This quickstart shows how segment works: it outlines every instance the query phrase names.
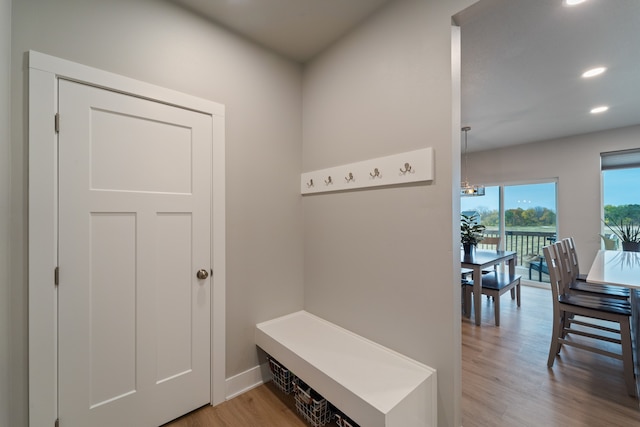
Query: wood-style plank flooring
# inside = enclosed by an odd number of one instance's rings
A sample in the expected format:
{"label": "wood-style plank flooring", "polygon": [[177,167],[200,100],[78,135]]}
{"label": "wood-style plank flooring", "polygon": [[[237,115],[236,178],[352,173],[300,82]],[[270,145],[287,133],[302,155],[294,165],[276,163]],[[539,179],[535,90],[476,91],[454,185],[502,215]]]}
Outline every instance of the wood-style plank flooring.
{"label": "wood-style plank flooring", "polygon": [[[293,395],[285,395],[270,382],[214,407],[206,406],[163,426],[167,427],[290,427],[308,427],[309,425],[296,411]],[[336,427],[335,423],[325,425],[329,427]]]}
{"label": "wood-style plank flooring", "polygon": [[[550,290],[522,286],[522,305],[519,310],[506,293],[501,300],[501,327],[493,327],[493,304],[483,296],[482,327],[475,327],[470,319],[462,318],[462,418],[464,427],[494,426],[597,427],[623,427],[640,426],[640,412],[637,399],[627,395],[623,374],[622,362],[583,350],[564,346],[552,369],[546,368],[551,334],[552,314]],[[610,349],[620,351],[614,345]]]}
{"label": "wood-style plank flooring", "polygon": [[[640,426],[640,412],[638,400],[627,395],[620,361],[577,349],[564,347],[552,370],[546,367],[551,331],[551,298],[549,290],[522,286],[522,307],[518,309],[507,293],[501,299],[501,326],[497,328],[493,325],[493,302],[483,297],[482,327],[476,327],[470,319],[462,317],[462,421],[464,427],[606,427],[625,427]],[[205,407],[164,426],[167,427],[259,427],[308,426],[296,412],[292,397],[285,395],[268,383],[215,407]]]}

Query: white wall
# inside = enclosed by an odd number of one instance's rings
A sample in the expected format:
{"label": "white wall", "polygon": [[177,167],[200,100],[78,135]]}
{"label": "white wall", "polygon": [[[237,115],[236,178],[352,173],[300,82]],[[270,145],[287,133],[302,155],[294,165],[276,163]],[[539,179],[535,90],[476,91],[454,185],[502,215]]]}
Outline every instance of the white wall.
{"label": "white wall", "polygon": [[[227,225],[227,378],[256,366],[258,358],[253,336],[255,323],[303,308],[303,243],[302,210],[298,185],[301,168],[301,67],[230,33],[169,2],[154,0],[88,0],[20,0],[13,3],[12,133],[12,211],[15,219],[12,238],[14,311],[11,326],[15,362],[11,367],[15,377],[15,415],[12,427],[27,426],[27,287],[26,282],[27,146],[25,105],[26,91],[24,52],[34,50],[215,101],[226,105]],[[4,198],[5,178],[0,176],[0,196]],[[7,228],[4,214],[0,223],[0,231]],[[0,263],[6,255],[0,246]],[[0,166],[0,175],[8,170]]]}
{"label": "white wall", "polygon": [[304,77],[303,170],[309,171],[426,147],[435,147],[436,177],[432,184],[313,195],[303,197],[305,228],[305,306],[307,310],[433,367],[438,370],[439,425],[460,427],[460,286],[454,286],[454,265],[459,270],[459,251],[452,238],[458,226],[451,221],[459,199],[452,189],[458,186],[459,119],[452,120],[452,111],[460,101],[453,96],[451,56],[451,16],[474,1],[400,0],[390,4],[306,67]]}
{"label": "white wall", "polygon": [[574,236],[578,250],[580,268],[586,273],[601,245],[601,190],[600,153],[635,148],[640,148],[640,126],[633,126],[619,129],[564,138],[468,154],[468,175],[471,182],[491,185],[514,183],[557,178],[557,211],[558,231],[560,237]]}
{"label": "white wall", "polygon": [[10,176],[11,172],[10,137],[10,129],[11,47],[11,0],[0,0],[0,426],[10,426],[9,414],[11,406],[11,399],[10,374],[11,370],[10,359],[10,338],[11,300],[10,273],[10,232],[11,228],[10,215]]}
{"label": "white wall", "polygon": [[[438,369],[439,426],[460,426],[460,342],[459,287],[453,286],[459,252],[452,242],[458,226],[451,220],[457,201],[459,119],[450,113],[459,106],[451,76],[451,16],[475,0],[397,0],[306,68],[303,105],[301,68],[196,17],[169,2],[153,0],[89,0],[20,0],[13,3],[12,75],[11,202],[12,225],[11,246],[13,309],[10,332],[13,346],[14,416],[10,426],[27,426],[27,300],[26,273],[27,154],[24,51],[35,50],[223,103],[227,114],[227,378],[258,364],[253,338],[254,323],[303,307]],[[436,148],[436,179],[429,185],[390,188],[299,198],[299,172],[429,146]]]}

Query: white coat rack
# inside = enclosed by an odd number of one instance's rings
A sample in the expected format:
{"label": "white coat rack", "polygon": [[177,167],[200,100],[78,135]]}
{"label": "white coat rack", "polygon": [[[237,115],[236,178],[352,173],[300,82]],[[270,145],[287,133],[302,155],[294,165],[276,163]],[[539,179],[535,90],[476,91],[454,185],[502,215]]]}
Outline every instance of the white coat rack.
{"label": "white coat rack", "polygon": [[357,162],[335,167],[305,173],[301,174],[301,194],[307,194],[349,190],[370,187],[394,185],[434,180],[434,156],[433,147]]}

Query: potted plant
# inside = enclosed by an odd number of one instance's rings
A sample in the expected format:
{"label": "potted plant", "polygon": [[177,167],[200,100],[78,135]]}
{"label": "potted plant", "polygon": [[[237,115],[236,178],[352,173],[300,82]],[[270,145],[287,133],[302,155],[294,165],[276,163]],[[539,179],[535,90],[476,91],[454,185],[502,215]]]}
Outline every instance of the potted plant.
{"label": "potted plant", "polygon": [[465,254],[470,254],[473,248],[475,248],[480,241],[484,239],[482,234],[486,227],[478,222],[479,217],[475,214],[470,216],[461,213],[461,242],[463,246]]}
{"label": "potted plant", "polygon": [[621,242],[623,251],[640,252],[640,226],[634,222],[635,221],[622,219],[618,222],[613,222],[612,226],[605,219],[604,223],[617,237]]}

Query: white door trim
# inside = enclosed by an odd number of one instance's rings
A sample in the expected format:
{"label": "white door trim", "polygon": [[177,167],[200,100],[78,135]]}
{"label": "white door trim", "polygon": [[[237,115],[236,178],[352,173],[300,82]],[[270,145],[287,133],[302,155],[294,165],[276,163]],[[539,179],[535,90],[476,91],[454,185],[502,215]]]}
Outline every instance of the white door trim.
{"label": "white door trim", "polygon": [[200,112],[211,116],[213,121],[212,190],[212,257],[211,264],[213,268],[211,300],[211,404],[215,405],[225,401],[225,293],[226,289],[225,250],[225,107],[220,104],[36,52],[30,51],[28,56],[29,64],[29,218],[29,244],[29,423],[31,427],[51,427],[57,417],[57,291],[54,285],[54,271],[57,261],[57,138],[54,127],[54,117],[57,110],[57,80],[63,78]]}

